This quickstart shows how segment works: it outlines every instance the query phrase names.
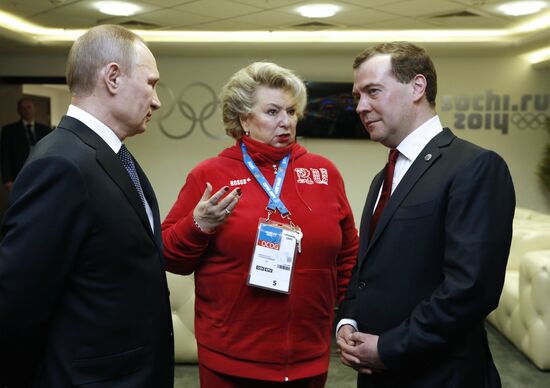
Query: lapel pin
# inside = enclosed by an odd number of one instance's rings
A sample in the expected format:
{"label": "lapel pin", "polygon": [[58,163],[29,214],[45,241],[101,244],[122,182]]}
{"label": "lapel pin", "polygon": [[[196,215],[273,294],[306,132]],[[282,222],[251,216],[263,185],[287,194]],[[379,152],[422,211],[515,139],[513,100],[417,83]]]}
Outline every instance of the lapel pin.
{"label": "lapel pin", "polygon": [[426,154],[424,158],[426,160],[424,161],[428,161],[431,160],[432,156],[432,154],[428,153],[430,154]]}

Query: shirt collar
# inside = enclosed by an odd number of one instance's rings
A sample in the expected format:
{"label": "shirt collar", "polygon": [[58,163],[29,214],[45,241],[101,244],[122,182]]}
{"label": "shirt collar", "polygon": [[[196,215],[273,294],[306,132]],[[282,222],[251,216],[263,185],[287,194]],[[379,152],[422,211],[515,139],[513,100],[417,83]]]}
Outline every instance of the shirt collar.
{"label": "shirt collar", "polygon": [[105,141],[114,152],[118,153],[121,147],[122,143],[113,131],[113,130],[89,113],[80,108],[76,106],[71,104],[69,107],[66,115],[77,119],[83,123],[87,126]]}
{"label": "shirt collar", "polygon": [[430,141],[443,130],[439,117],[435,115],[424,123],[419,127],[408,135],[397,147],[401,155],[413,162],[416,158]]}

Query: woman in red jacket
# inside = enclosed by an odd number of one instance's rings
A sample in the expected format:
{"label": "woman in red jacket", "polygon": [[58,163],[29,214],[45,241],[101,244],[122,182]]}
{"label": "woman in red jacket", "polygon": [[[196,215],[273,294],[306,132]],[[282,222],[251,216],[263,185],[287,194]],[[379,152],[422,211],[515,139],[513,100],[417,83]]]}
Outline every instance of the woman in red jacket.
{"label": "woman in red jacket", "polygon": [[327,376],[334,307],[343,296],[356,260],[358,241],[352,213],[346,197],[342,178],[335,166],[324,157],[310,153],[295,141],[297,119],[302,116],[306,101],[306,90],[302,81],[290,71],[271,63],[256,62],[237,72],[222,90],[223,119],[227,133],[236,139],[235,145],[222,151],[218,156],[202,162],[191,171],[162,227],[167,271],[180,274],[195,273],[195,328],[198,350],[201,387],[323,387]]}

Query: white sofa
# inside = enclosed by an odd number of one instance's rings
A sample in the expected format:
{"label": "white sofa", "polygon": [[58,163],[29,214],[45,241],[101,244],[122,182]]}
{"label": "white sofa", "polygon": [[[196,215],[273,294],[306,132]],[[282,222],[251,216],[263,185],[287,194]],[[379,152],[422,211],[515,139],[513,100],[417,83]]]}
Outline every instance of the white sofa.
{"label": "white sofa", "polygon": [[545,370],[550,370],[550,215],[522,208],[517,208],[514,219],[512,243],[506,272],[505,283],[498,307],[489,315],[488,320],[540,369]]}
{"label": "white sofa", "polygon": [[175,350],[175,362],[180,363],[196,363],[198,359],[197,356],[197,347],[194,332],[194,304],[195,300],[194,285],[194,276],[185,276],[177,275],[167,272],[167,278],[170,291],[170,299],[174,332]]}
{"label": "white sofa", "polygon": [[[550,216],[527,209],[517,208],[515,213],[513,238],[503,291],[498,308],[489,315],[488,320],[501,332],[540,369],[550,369]],[[170,294],[175,341],[175,361],[181,363],[197,363],[197,349],[194,334],[194,276],[183,276],[167,273]]]}

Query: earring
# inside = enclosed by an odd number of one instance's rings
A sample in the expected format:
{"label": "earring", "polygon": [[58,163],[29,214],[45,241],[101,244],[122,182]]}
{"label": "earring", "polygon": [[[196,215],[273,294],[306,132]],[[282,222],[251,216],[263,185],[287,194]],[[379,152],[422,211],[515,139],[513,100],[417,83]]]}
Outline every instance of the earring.
{"label": "earring", "polygon": [[249,133],[250,135],[249,131],[244,131],[244,135],[248,137],[249,137]]}

